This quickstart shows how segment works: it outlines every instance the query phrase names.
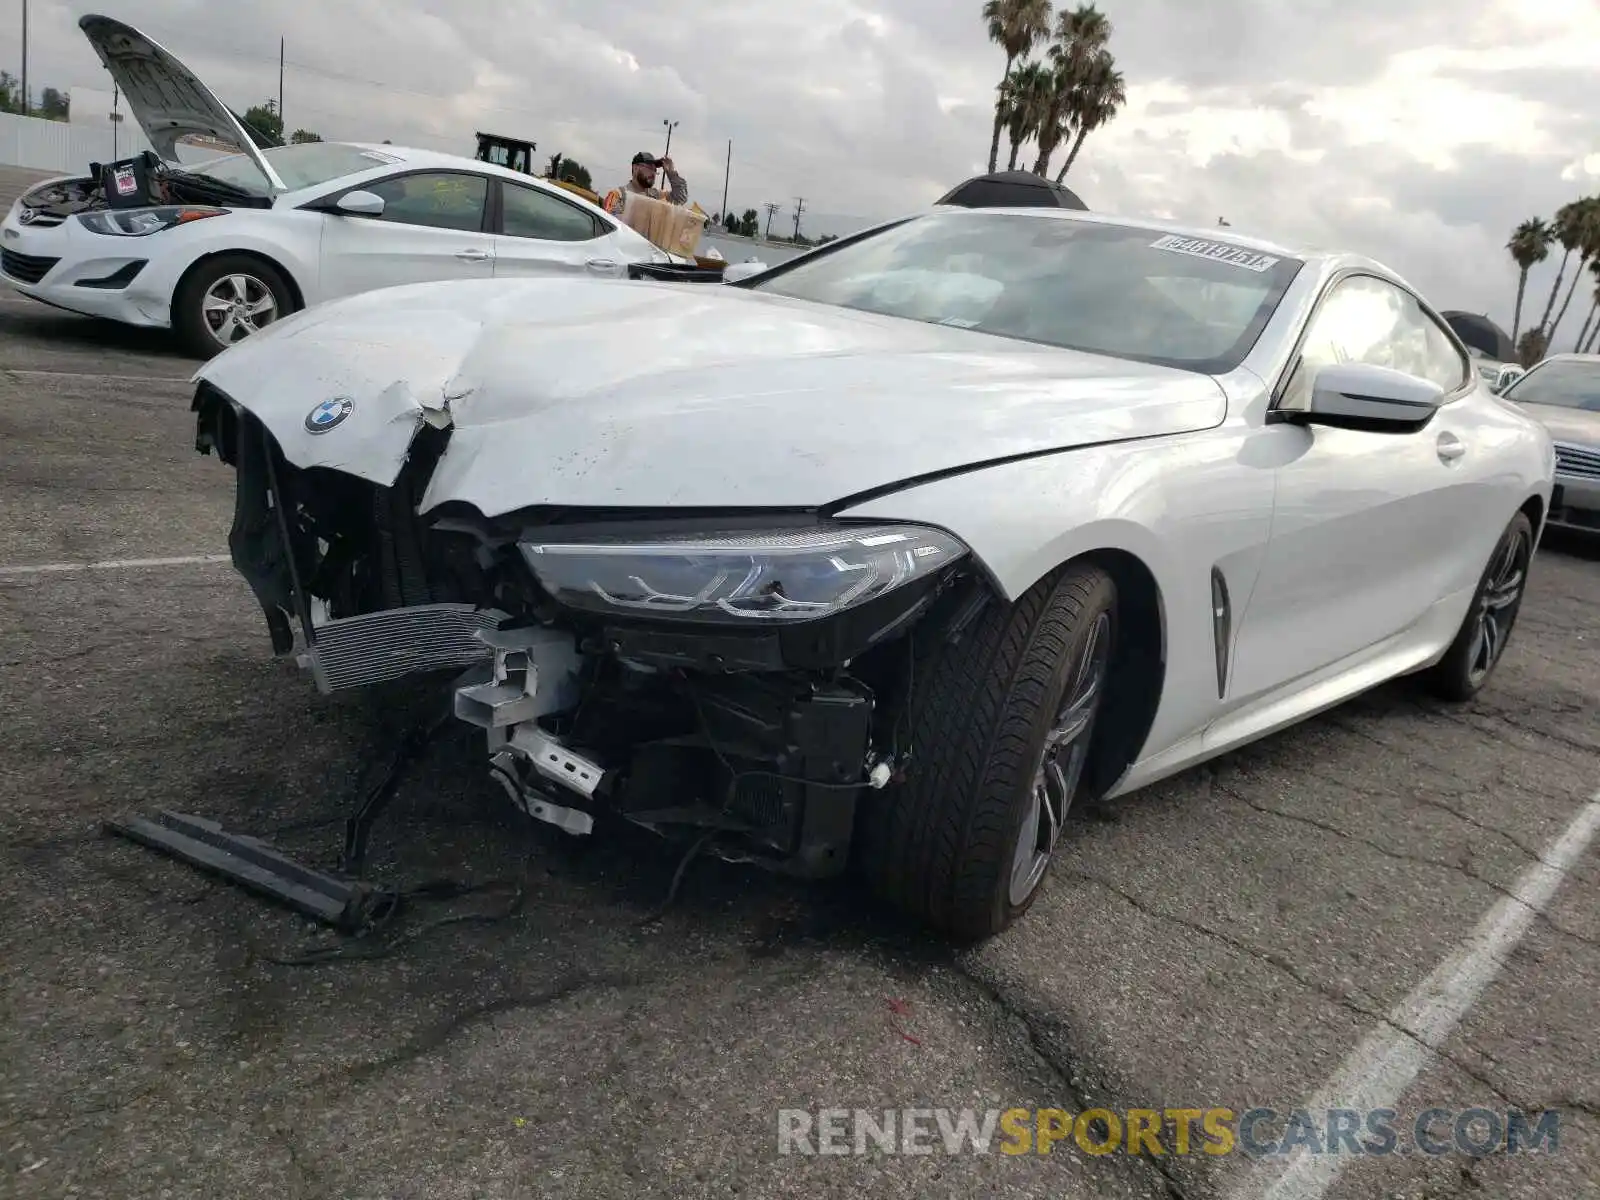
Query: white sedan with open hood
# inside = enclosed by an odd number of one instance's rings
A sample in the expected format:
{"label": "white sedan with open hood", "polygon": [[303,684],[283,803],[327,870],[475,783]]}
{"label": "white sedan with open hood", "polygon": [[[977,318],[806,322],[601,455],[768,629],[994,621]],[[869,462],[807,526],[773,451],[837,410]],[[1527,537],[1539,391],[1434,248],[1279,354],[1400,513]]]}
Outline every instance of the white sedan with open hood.
{"label": "white sedan with open hood", "polygon": [[[335,297],[406,283],[544,275],[621,276],[631,264],[672,262],[670,256],[593,204],[553,185],[487,162],[394,146],[327,142],[259,149],[236,116],[176,58],[134,28],[95,14],[79,22],[155,150],[114,164],[92,164],[86,176],[46,180],[18,199],[0,226],[0,277],[26,295],[62,309],[144,327],[176,329],[192,352],[205,358],[293,311]],[[179,139],[197,136],[239,147],[239,152],[180,165]]]}
{"label": "white sedan with open hood", "polygon": [[437,283],[359,296],[296,315],[221,355],[197,374],[198,445],[237,469],[233,559],[261,602],[276,650],[299,653],[323,691],[445,669],[455,717],[487,731],[487,768],[523,810],[582,836],[602,809],[731,858],[818,877],[858,863],[890,900],[957,938],[995,933],[1034,901],[1073,805],[1126,793],[1409,672],[1458,702],[1481,690],[1505,650],[1552,489],[1553,447],[1542,427],[1491,395],[1456,337],[1404,281],[1372,261],[1061,210],[942,210],[883,226],[727,287],[547,280]]}

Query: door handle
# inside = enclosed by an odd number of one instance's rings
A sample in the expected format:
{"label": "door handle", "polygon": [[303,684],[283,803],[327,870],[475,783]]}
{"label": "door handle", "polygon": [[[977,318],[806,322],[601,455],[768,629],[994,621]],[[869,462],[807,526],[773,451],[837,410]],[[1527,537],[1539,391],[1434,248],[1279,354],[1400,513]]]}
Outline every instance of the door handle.
{"label": "door handle", "polygon": [[1444,432],[1439,435],[1436,448],[1440,460],[1448,465],[1461,459],[1466,453],[1466,445],[1452,433]]}
{"label": "door handle", "polygon": [[614,272],[617,268],[617,264],[615,261],[606,259],[588,259],[585,265],[589,270],[597,272]]}
{"label": "door handle", "polygon": [[457,252],[455,256],[461,261],[477,262],[486,261],[490,256],[485,250],[475,249],[467,249]]}

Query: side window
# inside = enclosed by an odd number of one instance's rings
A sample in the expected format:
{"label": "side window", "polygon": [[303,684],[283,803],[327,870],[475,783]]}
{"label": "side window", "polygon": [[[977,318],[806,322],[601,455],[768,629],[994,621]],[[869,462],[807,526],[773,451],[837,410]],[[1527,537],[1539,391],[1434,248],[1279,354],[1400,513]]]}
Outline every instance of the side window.
{"label": "side window", "polygon": [[488,185],[487,177],[457,172],[425,172],[394,177],[369,185],[366,189],[380,196],[385,202],[385,210],[379,219],[386,222],[478,233],[483,227]]}
{"label": "side window", "polygon": [[503,182],[503,231],[505,235],[561,242],[579,242],[591,240],[603,232],[594,215],[574,205],[535,189]]}
{"label": "side window", "polygon": [[1431,381],[1450,393],[1468,381],[1468,363],[1436,321],[1421,306],[1413,296],[1383,280],[1368,276],[1352,276],[1336,284],[1313,317],[1298,361],[1279,407],[1301,411],[1309,405],[1311,381],[1319,367],[1339,363],[1364,363],[1402,371]]}

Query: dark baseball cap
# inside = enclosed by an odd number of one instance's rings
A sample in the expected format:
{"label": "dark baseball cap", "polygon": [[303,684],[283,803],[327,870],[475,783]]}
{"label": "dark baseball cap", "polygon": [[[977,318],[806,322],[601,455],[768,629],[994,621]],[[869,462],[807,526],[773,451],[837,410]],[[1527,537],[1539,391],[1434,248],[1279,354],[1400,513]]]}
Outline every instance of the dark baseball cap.
{"label": "dark baseball cap", "polygon": [[649,152],[639,152],[632,158],[632,165],[649,165],[655,167],[660,166],[660,158]]}

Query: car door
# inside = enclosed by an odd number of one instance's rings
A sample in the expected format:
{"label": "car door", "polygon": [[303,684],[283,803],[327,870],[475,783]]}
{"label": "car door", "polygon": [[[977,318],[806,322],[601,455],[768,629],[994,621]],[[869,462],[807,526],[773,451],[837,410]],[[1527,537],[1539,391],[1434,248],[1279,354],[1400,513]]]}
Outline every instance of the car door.
{"label": "car door", "polygon": [[495,239],[495,276],[500,277],[558,274],[624,275],[626,266],[609,225],[596,214],[579,205],[541,189],[502,180],[498,181],[501,197],[498,234]]}
{"label": "car door", "polygon": [[353,190],[371,191],[385,201],[381,216],[365,216],[333,212],[327,216],[321,243],[322,294],[327,299],[389,286],[440,280],[489,278],[493,275],[495,237],[488,231],[489,179],[484,175],[456,171],[414,171],[391,176]]}
{"label": "car door", "polygon": [[1268,421],[1256,433],[1260,454],[1279,465],[1272,533],[1240,632],[1232,693],[1241,699],[1261,694],[1363,651],[1406,629],[1459,584],[1469,553],[1462,548],[1461,532],[1482,523],[1487,507],[1488,454],[1470,454],[1476,377],[1466,356],[1438,319],[1410,293],[1383,278],[1353,272],[1333,282],[1309,320],[1298,356],[1273,401],[1273,409],[1306,409],[1317,368],[1334,363],[1359,362],[1399,369],[1436,383],[1448,393],[1438,412],[1419,432],[1375,432]]}

